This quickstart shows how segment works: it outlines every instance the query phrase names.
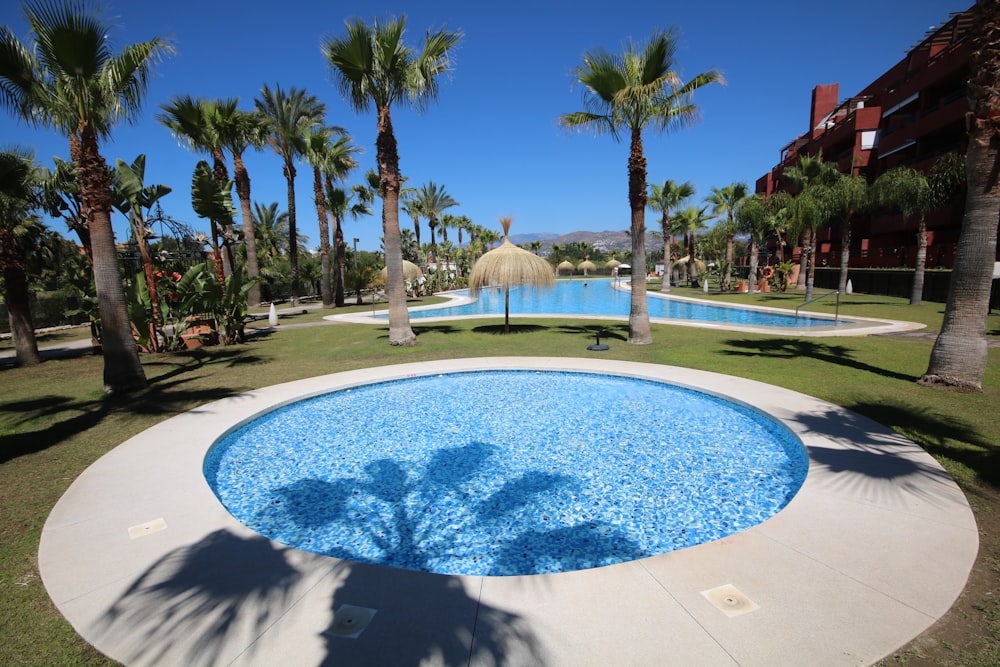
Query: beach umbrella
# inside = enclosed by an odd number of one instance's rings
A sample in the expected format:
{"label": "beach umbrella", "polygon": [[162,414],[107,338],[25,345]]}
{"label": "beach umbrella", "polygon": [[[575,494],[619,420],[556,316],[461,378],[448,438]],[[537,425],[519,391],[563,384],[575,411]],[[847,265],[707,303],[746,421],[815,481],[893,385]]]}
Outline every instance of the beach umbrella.
{"label": "beach umbrella", "polygon": [[473,266],[469,278],[469,290],[473,296],[477,295],[480,289],[487,286],[500,286],[505,290],[505,333],[509,333],[509,288],[522,285],[539,286],[554,286],[554,275],[551,265],[544,259],[511,243],[508,237],[512,217],[504,216],[499,219],[504,231],[504,241],[501,246],[482,255]]}
{"label": "beach umbrella", "polygon": [[[411,281],[418,280],[423,277],[421,269],[415,264],[407,260],[403,260],[403,274],[404,280],[409,280]],[[380,276],[383,282],[383,284],[387,276],[387,268],[383,267],[380,272]]]}
{"label": "beach umbrella", "polygon": [[612,258],[605,263],[605,268],[612,269],[620,267],[622,263],[616,259]]}
{"label": "beach umbrella", "polygon": [[[689,257],[685,257],[678,260],[672,264],[672,268],[686,268],[687,264],[689,260]],[[695,269],[699,272],[704,272],[707,270],[707,266],[702,260],[695,258],[694,263]]]}
{"label": "beach umbrella", "polygon": [[557,272],[568,271],[572,273],[575,269],[574,265],[570,262],[565,260],[559,264],[556,268]]}
{"label": "beach umbrella", "polygon": [[585,276],[591,271],[596,271],[596,265],[592,262],[586,259],[576,266],[577,270],[582,270]]}

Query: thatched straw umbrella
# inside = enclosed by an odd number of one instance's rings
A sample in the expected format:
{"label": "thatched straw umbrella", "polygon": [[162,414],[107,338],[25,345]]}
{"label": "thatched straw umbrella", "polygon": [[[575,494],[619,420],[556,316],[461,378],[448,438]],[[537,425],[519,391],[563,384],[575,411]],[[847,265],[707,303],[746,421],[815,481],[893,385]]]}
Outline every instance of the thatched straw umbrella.
{"label": "thatched straw umbrella", "polygon": [[[688,267],[689,257],[684,257],[671,264],[671,270],[676,269],[677,270],[684,269],[689,279],[691,276],[690,268]],[[707,266],[702,260],[695,258],[693,266],[698,273],[702,273],[707,271]]]}
{"label": "thatched straw umbrella", "polygon": [[594,263],[585,258],[576,268],[582,271],[586,277],[590,271],[596,271],[597,267]]}
{"label": "thatched straw umbrella", "polygon": [[[404,280],[418,280],[423,277],[421,269],[415,264],[407,260],[403,260],[403,274]],[[384,283],[387,276],[387,268],[383,267],[379,275]]]}
{"label": "thatched straw umbrella", "polygon": [[504,231],[504,241],[501,246],[482,255],[472,268],[469,278],[470,293],[475,296],[482,287],[496,285],[504,288],[505,296],[505,321],[504,332],[509,334],[509,292],[511,287],[520,285],[549,286],[554,285],[554,275],[550,264],[544,259],[511,243],[508,238],[509,228],[513,217],[505,216],[499,219]]}
{"label": "thatched straw umbrella", "polygon": [[559,264],[556,268],[556,272],[564,271],[568,271],[571,273],[575,270],[575,266],[570,262],[565,260]]}
{"label": "thatched straw umbrella", "polygon": [[612,270],[619,267],[622,263],[616,259],[612,258],[605,263],[605,267]]}

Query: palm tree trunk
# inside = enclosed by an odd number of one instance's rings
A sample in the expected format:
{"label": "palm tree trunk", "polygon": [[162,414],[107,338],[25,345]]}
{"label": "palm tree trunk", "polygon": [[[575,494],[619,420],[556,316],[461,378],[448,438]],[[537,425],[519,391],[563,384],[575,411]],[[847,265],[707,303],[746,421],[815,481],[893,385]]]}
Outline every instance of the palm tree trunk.
{"label": "palm tree trunk", "polygon": [[94,273],[101,324],[104,365],[103,381],[105,391],[111,393],[127,392],[145,387],[146,381],[128,316],[110,216],[111,207],[110,178],[106,163],[99,152],[96,136],[91,126],[86,126],[81,132],[81,157],[78,167],[78,178],[83,209],[90,211],[88,223],[94,259]]}
{"label": "palm tree trunk", "polygon": [[846,294],[849,271],[851,237],[850,216],[844,225],[841,238],[841,252],[840,271],[838,285],[838,289],[841,294]]}
{"label": "palm tree trunk", "polygon": [[927,231],[925,217],[922,212],[918,223],[917,240],[918,243],[913,281],[910,300],[910,305],[919,305],[922,300],[922,295],[924,283],[927,247]]}
{"label": "palm tree trunk", "polygon": [[670,292],[671,287],[670,283],[671,279],[671,253],[672,237],[669,233],[670,227],[669,215],[664,209],[661,226],[664,244],[664,272],[661,287],[661,292]]}
{"label": "palm tree trunk", "polygon": [[630,153],[628,162],[629,184],[629,198],[631,209],[631,239],[633,252],[628,342],[632,344],[652,344],[652,338],[648,312],[647,292],[644,213],[647,201],[646,181],[647,175],[640,130],[633,129],[631,134]]}
{"label": "palm tree trunk", "polygon": [[751,234],[750,243],[750,259],[748,281],[748,292],[753,293],[756,288],[756,280],[758,265],[758,248],[755,235]]}
{"label": "palm tree trunk", "polygon": [[947,302],[941,330],[932,350],[927,371],[919,380],[920,384],[953,388],[966,391],[981,391],[988,358],[986,330],[997,237],[997,213],[1000,208],[1000,190],[997,183],[997,171],[1000,167],[1000,143],[995,136],[985,138],[981,130],[970,134],[967,162],[968,187],[965,212],[950,282]]}
{"label": "palm tree trunk", "polygon": [[802,236],[799,257],[799,270],[796,282],[796,290],[805,289],[808,270],[808,266],[809,254],[812,243],[812,233],[811,229],[806,229],[802,232]]}
{"label": "palm tree trunk", "polygon": [[[727,233],[726,250],[726,269],[723,290],[726,291],[730,290],[732,286],[732,270],[734,255],[734,234],[731,232]],[[730,219],[729,224],[731,228],[734,222]]]}
{"label": "palm tree trunk", "polygon": [[383,206],[383,233],[387,274],[386,291],[389,303],[389,345],[402,346],[414,345],[417,341],[416,336],[410,327],[403,276],[401,238],[398,216],[398,202],[401,179],[399,172],[398,151],[388,107],[378,108],[377,158]]}
{"label": "palm tree trunk", "polygon": [[[252,281],[260,275],[257,253],[256,240],[251,208],[251,184],[247,169],[240,155],[234,154],[234,173],[237,196],[240,202],[241,214],[244,230],[244,241],[247,258],[247,277]],[[248,293],[248,305],[255,307],[261,304],[261,292],[259,283],[255,282]]]}
{"label": "palm tree trunk", "polygon": [[805,300],[810,301],[813,297],[815,277],[816,251],[816,243],[814,242],[811,246],[809,251],[808,264],[806,283],[806,289]]}
{"label": "palm tree trunk", "polygon": [[42,360],[38,350],[30,308],[30,298],[27,278],[22,266],[5,265],[3,272],[5,290],[4,297],[9,317],[11,336],[14,343],[16,364],[20,366],[31,366],[39,364]]}
{"label": "palm tree trunk", "polygon": [[335,263],[336,269],[335,300],[336,307],[343,307],[345,303],[344,287],[345,279],[346,257],[346,244],[344,238],[341,219],[338,215],[334,215],[334,221],[335,225],[334,234],[334,244],[336,259]]}
{"label": "palm tree trunk", "polygon": [[298,304],[300,295],[300,286],[298,262],[298,248],[296,218],[294,183],[296,172],[294,165],[286,163],[284,169],[286,180],[286,191],[288,203],[289,258],[291,279],[291,302],[293,306]]}
{"label": "palm tree trunk", "polygon": [[314,177],[314,198],[316,206],[320,236],[321,282],[320,290],[323,308],[332,308],[335,304],[332,290],[330,252],[330,234],[326,203],[321,172],[319,168],[313,167]]}

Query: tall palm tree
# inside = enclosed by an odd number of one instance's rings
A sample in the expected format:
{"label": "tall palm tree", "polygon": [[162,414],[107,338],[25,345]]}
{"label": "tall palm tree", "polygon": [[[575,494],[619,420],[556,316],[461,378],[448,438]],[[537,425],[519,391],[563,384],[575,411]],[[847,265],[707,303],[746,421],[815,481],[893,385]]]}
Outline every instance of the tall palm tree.
{"label": "tall palm tree", "polygon": [[334,294],[335,305],[342,308],[345,304],[344,290],[346,275],[346,244],[343,232],[343,221],[348,214],[355,219],[363,215],[372,215],[371,206],[374,201],[374,196],[366,186],[356,184],[347,189],[340,187],[334,187],[332,179],[328,179],[326,185],[326,197],[329,210],[334,222],[334,242],[336,257],[335,267],[336,275]]}
{"label": "tall palm tree", "polygon": [[968,145],[966,156],[967,191],[966,206],[941,331],[934,345],[927,370],[920,380],[921,384],[950,387],[981,392],[988,358],[985,334],[996,249],[998,212],[1000,205],[1000,78],[1000,5],[994,0],[976,0],[970,34],[971,74],[967,89],[970,109],[967,117]]}
{"label": "tall palm tree", "polygon": [[675,181],[668,179],[662,185],[650,184],[650,195],[646,205],[653,211],[661,213],[661,233],[664,244],[664,274],[660,292],[670,292],[671,249],[673,244],[673,231],[671,227],[671,221],[670,212],[676,209],[687,199],[696,194],[695,186],[689,181],[679,184]]}
{"label": "tall palm tree", "polygon": [[688,258],[686,263],[687,279],[690,281],[696,279],[698,272],[695,259],[696,243],[696,233],[706,227],[706,222],[711,219],[707,212],[707,207],[688,206],[675,212],[677,227],[686,237],[686,242]]}
{"label": "tall palm tree", "polygon": [[416,245],[420,245],[421,230],[419,221],[420,217],[427,217],[423,209],[422,200],[418,198],[416,190],[411,190],[411,193],[402,198],[400,208],[408,215],[412,218]]}
{"label": "tall palm tree", "polygon": [[[251,180],[242,156],[248,148],[261,149],[264,145],[266,134],[266,128],[263,117],[257,112],[246,112],[237,110],[229,119],[222,133],[223,144],[233,157],[233,178],[240,206],[241,217],[243,221],[243,241],[246,252],[247,278],[253,280],[260,275],[255,231],[252,222]],[[260,306],[261,298],[260,285],[255,280],[248,293],[248,306]]]}
{"label": "tall palm tree", "polygon": [[[851,239],[851,218],[858,212],[867,208],[869,203],[869,189],[866,178],[855,174],[839,174],[832,185],[822,187],[820,194],[825,204],[825,215],[829,221],[839,221],[841,225],[841,256],[838,289],[842,295],[847,292]],[[922,269],[921,271],[921,292],[922,288]]]}
{"label": "tall palm tree", "polygon": [[399,193],[402,186],[398,151],[390,114],[392,105],[409,104],[421,109],[436,98],[438,92],[437,77],[449,69],[451,52],[461,39],[459,31],[427,31],[423,47],[419,53],[404,43],[405,17],[367,25],[359,19],[346,23],[347,35],[324,39],[322,47],[341,93],[357,112],[375,106],[377,119],[376,155],[379,179],[379,193],[383,202],[383,232],[387,273],[386,288],[389,301],[389,345],[413,345],[417,340],[409,323],[403,274],[399,219]]}
{"label": "tall palm tree", "polygon": [[748,283],[751,294],[755,289],[758,266],[758,260],[759,248],[769,230],[769,218],[770,214],[768,199],[758,193],[744,198],[737,202],[733,213],[736,233],[749,235],[749,257],[750,261]]}
{"label": "tall palm tree", "polygon": [[38,202],[38,186],[33,153],[16,147],[0,152],[0,273],[3,277],[4,301],[8,314],[11,336],[14,344],[16,364],[20,366],[36,365],[42,361],[37,345],[31,311],[28,281],[29,265],[42,245],[44,228],[37,216],[30,214]]}
{"label": "tall palm tree", "polygon": [[331,249],[327,199],[325,191],[324,176],[329,177],[330,181],[343,179],[357,164],[352,156],[360,151],[339,128],[316,127],[309,130],[304,137],[303,154],[313,170],[313,192],[317,213],[320,233],[321,299],[324,308],[332,308],[335,304],[330,253]]}
{"label": "tall palm tree", "polygon": [[[433,251],[436,244],[435,231],[440,224],[445,210],[459,205],[458,201],[454,200],[446,191],[443,185],[438,185],[431,181],[422,185],[417,194],[417,198],[421,203],[421,207],[428,220],[428,226],[430,230],[430,244]],[[443,239],[448,240],[445,232]]]}
{"label": "tall palm tree", "polygon": [[[169,102],[160,105],[161,113],[156,115],[156,119],[192,150],[208,153],[212,158],[212,175],[221,185],[230,181],[224,153],[226,135],[238,112],[236,98],[212,100],[181,95],[172,98]],[[216,270],[221,284],[225,284],[225,276],[231,275],[234,263],[233,238],[232,229],[220,225],[220,221],[210,218],[211,246],[216,259]]]}
{"label": "tall palm tree", "polygon": [[921,304],[925,272],[927,241],[926,213],[945,205],[964,177],[965,165],[961,155],[954,153],[937,161],[927,175],[904,165],[897,166],[881,174],[872,185],[872,197],[878,204],[893,206],[899,209],[905,220],[918,215],[917,239],[918,243],[913,283],[911,290],[910,305]]}
{"label": "tall palm tree", "polygon": [[717,216],[722,216],[721,220],[726,234],[725,274],[723,278],[723,288],[727,290],[731,288],[731,279],[734,256],[733,243],[736,231],[734,215],[734,211],[738,203],[748,195],[748,185],[743,182],[734,182],[729,185],[721,188],[713,187],[711,193],[705,198],[705,202],[712,205],[712,213]]}
{"label": "tall palm tree", "polygon": [[52,2],[27,5],[24,10],[34,42],[29,46],[21,43],[8,27],[0,27],[0,102],[24,121],[61,130],[69,137],[70,157],[75,162],[83,210],[88,212],[87,224],[93,249],[94,271],[103,336],[104,386],[107,392],[126,392],[147,385],[131,330],[111,224],[110,172],[100,150],[100,141],[109,139],[117,122],[131,122],[137,118],[153,64],[173,50],[167,42],[159,38],[124,46],[117,54],[112,49],[113,40],[109,40],[110,26],[79,2]]}
{"label": "tall palm tree", "polygon": [[294,87],[285,92],[280,85],[272,89],[265,84],[255,102],[256,109],[264,117],[268,132],[267,142],[282,159],[284,176],[286,180],[288,207],[289,255],[291,271],[292,303],[297,303],[300,295],[300,284],[298,272],[298,247],[294,182],[296,174],[295,161],[303,152],[304,136],[308,129],[322,125],[327,107],[318,98]]}
{"label": "tall palm tree", "polygon": [[699,116],[692,97],[695,90],[710,83],[723,81],[721,75],[714,70],[709,70],[684,83],[673,69],[677,44],[675,32],[656,31],[645,46],[640,47],[629,40],[623,53],[614,55],[600,49],[584,55],[584,64],[575,70],[574,77],[584,88],[584,105],[586,110],[562,115],[558,121],[565,127],[589,129],[598,134],[610,134],[616,142],[624,131],[629,132],[630,148],[628,163],[633,275],[631,283],[631,301],[628,343],[647,344],[652,342],[646,297],[645,254],[646,160],[643,149],[642,133],[647,127],[660,132],[692,124]]}
{"label": "tall palm tree", "polygon": [[825,203],[821,197],[817,196],[823,187],[831,185],[840,177],[834,164],[824,162],[821,154],[816,156],[803,156],[798,164],[785,170],[783,175],[788,184],[793,195],[789,208],[794,229],[800,233],[802,238],[798,287],[805,287],[805,298],[808,302],[812,297],[815,275],[816,235],[817,230],[828,218],[824,208]]}
{"label": "tall palm tree", "polygon": [[[266,205],[254,201],[251,221],[255,229],[260,275],[267,282],[280,278],[282,274],[280,267],[282,258],[288,255],[288,217],[287,212],[281,211],[278,202],[272,202]],[[266,298],[273,299],[273,294]]]}

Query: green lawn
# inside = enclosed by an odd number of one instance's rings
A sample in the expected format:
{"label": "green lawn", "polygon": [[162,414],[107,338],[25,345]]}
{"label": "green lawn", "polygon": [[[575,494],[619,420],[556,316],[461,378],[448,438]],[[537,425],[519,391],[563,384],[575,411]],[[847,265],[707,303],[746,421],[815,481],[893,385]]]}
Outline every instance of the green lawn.
{"label": "green lawn", "polygon": [[[995,529],[1000,522],[1000,348],[991,348],[985,393],[961,394],[924,388],[914,382],[926,368],[931,341],[884,336],[860,338],[807,338],[766,336],[654,324],[652,346],[628,346],[626,322],[519,318],[513,315],[511,335],[502,335],[502,319],[427,323],[412,321],[420,343],[410,348],[389,347],[386,327],[348,324],[283,329],[256,337],[247,345],[143,356],[150,388],[132,397],[106,397],[101,390],[102,359],[91,356],[47,362],[33,369],[0,368],[5,389],[0,414],[0,665],[107,664],[107,660],[80,640],[50,602],[39,579],[36,557],[40,531],[51,508],[69,485],[90,463],[129,437],[170,416],[203,403],[257,387],[361,367],[446,358],[481,356],[589,356],[691,367],[745,377],[803,392],[857,411],[891,427],[927,448],[955,476],[969,497],[982,527],[982,546],[972,583],[949,616],[960,614],[964,635],[947,623],[932,628],[917,646],[901,651],[898,660],[918,660],[927,653],[932,663],[996,665],[1000,643],[1000,540]],[[942,304],[926,304],[912,309],[901,300],[855,295],[841,303],[841,314],[916,320],[934,330],[939,326]],[[709,295],[720,300],[793,305],[786,295]],[[595,354],[586,350],[598,329],[611,350]],[[319,320],[325,312],[314,311],[281,320],[287,324]],[[675,293],[705,296],[700,291],[677,289]],[[991,319],[991,335],[997,336],[998,324]]]}

